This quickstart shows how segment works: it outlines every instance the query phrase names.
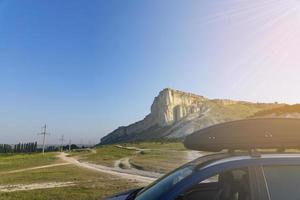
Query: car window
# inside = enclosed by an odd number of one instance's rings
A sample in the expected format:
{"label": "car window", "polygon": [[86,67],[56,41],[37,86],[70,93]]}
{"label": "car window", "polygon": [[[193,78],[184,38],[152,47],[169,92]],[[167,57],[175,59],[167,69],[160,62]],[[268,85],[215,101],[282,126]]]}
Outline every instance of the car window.
{"label": "car window", "polygon": [[218,182],[219,176],[219,174],[217,174],[204,180],[200,182],[200,184],[203,183],[214,183]]}
{"label": "car window", "polygon": [[[221,172],[210,177],[204,180],[199,182],[198,184],[194,185],[189,189],[182,195],[179,195],[177,199],[194,200],[204,199],[207,200],[223,200],[227,199],[234,200],[250,200],[251,198],[249,172],[247,168],[243,168],[239,169],[235,169]],[[185,198],[179,198],[183,196]]]}
{"label": "car window", "polygon": [[191,174],[192,174],[195,167],[194,165],[190,165],[179,169],[168,175],[164,177],[158,181],[143,190],[136,198],[136,200],[150,200],[155,199],[178,183]]}
{"label": "car window", "polygon": [[154,199],[166,192],[176,184],[181,181],[188,176],[193,173],[194,169],[195,170],[204,163],[212,162],[212,161],[227,157],[230,155],[226,154],[210,154],[212,155],[207,155],[199,158],[180,168],[164,176],[151,184],[138,193],[135,199],[138,200],[143,200]]}
{"label": "car window", "polygon": [[265,175],[267,186],[271,200],[299,200],[300,198],[300,188],[299,190],[300,182],[300,166],[264,166],[263,169]]}
{"label": "car window", "polygon": [[[246,170],[242,169],[235,169],[237,170],[232,170],[231,172],[235,181],[240,181],[243,177],[244,176],[247,174]],[[211,183],[218,182],[219,178],[219,174],[215,174],[217,175],[214,175],[200,182],[201,183]]]}

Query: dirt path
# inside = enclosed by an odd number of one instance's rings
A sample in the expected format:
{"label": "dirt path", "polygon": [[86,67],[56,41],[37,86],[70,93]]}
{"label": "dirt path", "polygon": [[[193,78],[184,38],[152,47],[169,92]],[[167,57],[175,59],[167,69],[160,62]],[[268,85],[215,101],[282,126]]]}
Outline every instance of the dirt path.
{"label": "dirt path", "polygon": [[155,172],[147,171],[138,169],[131,165],[130,161],[130,157],[126,157],[116,161],[115,162],[113,170],[116,171],[124,173],[138,175],[146,177],[154,178],[155,179],[160,177],[164,175],[164,174],[159,173]]}
{"label": "dirt path", "polygon": [[136,151],[136,155],[122,158],[123,159],[117,160],[115,161],[114,166],[115,169],[113,170],[117,171],[130,174],[134,174],[149,177],[154,178],[158,178],[164,175],[160,173],[142,170],[135,167],[130,163],[130,159],[144,151],[152,150],[150,149],[142,149],[135,147],[125,147],[120,145],[116,145],[116,147],[129,150],[133,150]]}
{"label": "dirt path", "polygon": [[2,172],[0,172],[0,176],[2,174],[9,174],[22,172],[35,170],[47,168],[55,167],[59,166],[70,165],[70,163],[60,163],[56,164],[52,164],[40,166],[28,168],[21,169],[8,171]]}
{"label": "dirt path", "polygon": [[153,181],[157,178],[149,177],[145,174],[139,174],[129,173],[129,171],[125,170],[126,169],[118,170],[117,169],[113,167],[109,167],[101,165],[84,162],[80,162],[74,158],[72,157],[67,157],[67,154],[65,153],[61,153],[57,156],[64,161],[75,165],[80,167],[96,171],[104,173],[106,173],[124,178],[138,181],[146,183],[154,182]]}
{"label": "dirt path", "polygon": [[[0,185],[0,192],[11,192],[28,190],[43,189],[53,188],[60,187],[66,187],[75,185],[75,183],[71,182],[47,182],[43,183],[23,184],[16,184]],[[8,171],[4,172],[0,172],[0,175],[17,173],[30,171],[34,170],[43,169],[62,166],[69,165],[71,164],[69,163],[65,162],[67,163],[62,163],[52,164],[34,167]]]}
{"label": "dirt path", "polygon": [[[164,174],[148,171],[138,169],[131,165],[130,161],[131,157],[125,157],[119,160],[115,160],[114,167],[109,167],[97,164],[90,163],[86,162],[81,162],[76,159],[77,158],[71,157],[67,157],[67,153],[62,153],[58,155],[60,159],[68,163],[73,164],[77,166],[92,170],[110,174],[118,176],[123,178],[136,180],[142,182],[149,183],[155,180],[163,175]],[[199,152],[195,151],[186,151],[186,161],[190,161],[202,156],[203,155]],[[125,147],[120,145],[116,145],[116,147],[131,150],[135,150],[137,154],[143,151],[154,150],[152,149],[142,149],[134,147]]]}
{"label": "dirt path", "polygon": [[51,188],[64,187],[73,186],[76,184],[73,182],[46,182],[44,183],[24,184],[6,185],[0,185],[0,192],[7,192],[24,191],[40,189],[47,189]]}
{"label": "dirt path", "polygon": [[[133,157],[126,157],[116,161],[114,167],[115,165],[115,168],[129,169],[133,172],[137,174],[141,173],[148,176],[153,177],[159,177],[163,175],[158,173],[140,170],[135,168],[131,165],[130,160]],[[189,162],[200,157],[204,156],[205,154],[202,153],[202,152],[190,150],[185,150],[187,151],[179,151],[185,153],[185,158],[186,162]],[[120,145],[115,145],[115,147],[130,150],[135,150],[137,155],[143,151],[154,151],[152,150],[159,151],[163,151],[160,149],[142,149],[135,147],[128,147]],[[169,152],[179,152],[176,150],[166,150]]]}
{"label": "dirt path", "polygon": [[[191,161],[202,156],[204,156],[204,154],[198,151],[188,150],[184,151],[181,151],[186,153],[186,159],[187,161]],[[159,149],[142,149],[135,147],[127,147],[119,145],[115,145],[115,147],[129,150],[133,150],[137,151],[137,153],[144,151],[154,151],[152,150],[161,151],[163,150]],[[177,150],[167,150],[165,151],[172,152],[177,152]],[[120,162],[122,160],[121,158]]]}

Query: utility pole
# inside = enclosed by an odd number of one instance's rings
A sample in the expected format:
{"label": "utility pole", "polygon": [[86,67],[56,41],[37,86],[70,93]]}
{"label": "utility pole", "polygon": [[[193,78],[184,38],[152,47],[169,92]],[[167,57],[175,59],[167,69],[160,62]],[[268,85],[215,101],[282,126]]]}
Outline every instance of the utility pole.
{"label": "utility pole", "polygon": [[42,128],[42,129],[41,133],[38,133],[38,135],[43,135],[43,147],[42,152],[44,155],[45,149],[45,143],[46,135],[49,135],[51,133],[47,133],[47,125],[45,124]]}
{"label": "utility pole", "polygon": [[71,138],[69,141],[69,152],[71,152]]}
{"label": "utility pole", "polygon": [[64,139],[64,135],[62,135],[60,139],[61,143],[61,150],[60,150],[62,153],[63,149]]}

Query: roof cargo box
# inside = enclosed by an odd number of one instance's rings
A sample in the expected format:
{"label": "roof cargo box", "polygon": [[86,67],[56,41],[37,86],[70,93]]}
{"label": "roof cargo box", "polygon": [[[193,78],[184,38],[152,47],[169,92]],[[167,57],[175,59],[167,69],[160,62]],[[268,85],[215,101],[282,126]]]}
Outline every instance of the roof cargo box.
{"label": "roof cargo box", "polygon": [[263,149],[287,149],[300,148],[300,119],[282,118],[258,118],[254,119],[249,119],[229,122],[216,125],[197,131],[186,137],[184,143],[185,147],[192,150],[206,151],[217,152],[223,150],[240,150]]}

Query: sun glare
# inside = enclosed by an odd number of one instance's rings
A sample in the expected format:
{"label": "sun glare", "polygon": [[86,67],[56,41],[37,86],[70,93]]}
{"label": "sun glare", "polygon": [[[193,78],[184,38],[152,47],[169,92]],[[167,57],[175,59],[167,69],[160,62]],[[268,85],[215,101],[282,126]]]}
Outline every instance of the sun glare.
{"label": "sun glare", "polygon": [[[295,85],[300,83],[296,75],[300,73],[300,58],[299,54],[300,50],[300,0],[270,0],[248,1],[235,0],[237,1],[215,3],[213,7],[217,8],[214,13],[203,19],[203,25],[226,24],[227,29],[232,31],[229,33],[236,34],[231,38],[243,38],[244,40],[241,50],[238,54],[237,58],[233,60],[228,65],[230,68],[228,74],[236,74],[236,72],[243,70],[242,74],[232,90],[242,87],[255,90],[248,87],[258,87],[256,86],[242,86],[248,79],[259,83],[268,87],[274,83],[282,82],[283,77],[288,79],[281,84],[286,84],[284,90],[287,91],[288,86]],[[278,88],[272,88],[274,93],[278,92]],[[272,74],[272,78],[267,76]],[[245,71],[245,66],[248,66]],[[270,88],[267,88],[269,93]]]}

